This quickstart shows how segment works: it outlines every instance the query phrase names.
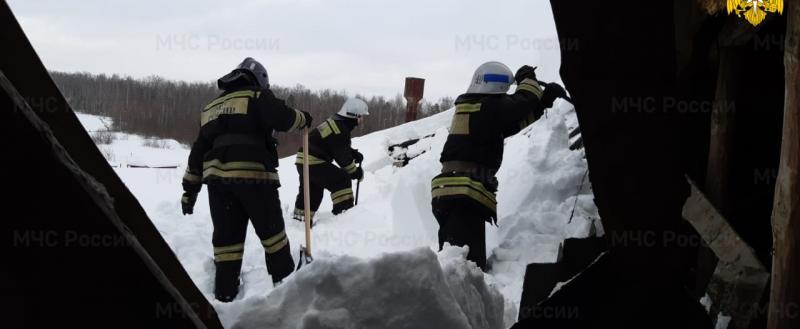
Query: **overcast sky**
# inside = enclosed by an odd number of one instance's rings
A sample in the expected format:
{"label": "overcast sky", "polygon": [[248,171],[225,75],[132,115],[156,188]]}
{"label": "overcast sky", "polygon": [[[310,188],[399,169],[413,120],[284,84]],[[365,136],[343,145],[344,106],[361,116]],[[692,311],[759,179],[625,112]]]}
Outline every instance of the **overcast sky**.
{"label": "overcast sky", "polygon": [[506,63],[515,71],[522,64],[539,65],[538,75],[541,80],[558,80],[559,51],[549,0],[480,1],[476,0],[415,0],[393,1],[361,0],[277,0],[263,1],[160,0],[115,1],[101,0],[8,0],[10,6],[48,69],[68,72],[115,73],[137,77],[156,75],[175,80],[212,81],[228,72],[246,56],[253,56],[267,67],[272,84],[287,86],[301,84],[313,89],[327,88],[346,91],[350,94],[393,96],[402,92],[404,76],[426,77],[426,99],[433,100],[443,96],[457,96],[465,91],[474,69],[485,61],[496,60]]}

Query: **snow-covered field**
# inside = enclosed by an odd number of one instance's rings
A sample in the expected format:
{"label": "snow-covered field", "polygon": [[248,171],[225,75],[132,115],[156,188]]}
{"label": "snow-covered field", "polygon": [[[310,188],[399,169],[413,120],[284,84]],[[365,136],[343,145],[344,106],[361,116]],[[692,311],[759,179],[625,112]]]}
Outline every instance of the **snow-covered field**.
{"label": "snow-covered field", "polygon": [[[100,146],[125,182],[136,196],[199,288],[213,304],[227,328],[508,328],[515,322],[526,263],[554,261],[559,243],[566,237],[583,237],[600,228],[599,217],[593,202],[582,151],[569,151],[568,130],[577,124],[570,104],[560,101],[547,115],[517,135],[507,139],[503,166],[499,172],[498,227],[487,226],[487,253],[491,269],[485,274],[464,259],[465,250],[452,247],[438,253],[436,233],[438,226],[430,210],[430,181],[441,169],[438,159],[446,137],[452,110],[415,122],[354,139],[354,144],[365,156],[365,173],[358,206],[339,216],[332,216],[328,197],[322,204],[313,233],[314,262],[291,276],[279,288],[273,288],[264,263],[263,249],[251,226],[248,234],[242,275],[243,286],[237,300],[226,305],[213,299],[214,268],[211,241],[212,228],[205,189],[199,199],[194,215],[182,217],[180,208],[181,182],[189,149],[173,141],[146,142],[139,136],[117,133],[111,144]],[[304,236],[302,224],[290,218],[299,184],[293,156],[280,160],[281,195],[287,232],[295,258]],[[403,168],[393,167],[387,146],[433,133],[434,137],[423,140],[409,149],[409,153],[421,154]],[[87,115],[79,115],[88,131],[102,130],[109,120]],[[176,169],[128,168],[128,164],[156,166],[179,165]]]}

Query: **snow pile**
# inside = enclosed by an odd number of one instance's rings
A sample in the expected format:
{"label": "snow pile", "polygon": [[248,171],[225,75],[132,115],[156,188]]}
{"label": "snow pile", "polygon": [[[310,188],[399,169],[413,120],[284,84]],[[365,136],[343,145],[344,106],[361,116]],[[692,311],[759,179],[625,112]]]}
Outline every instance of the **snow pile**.
{"label": "snow pile", "polygon": [[253,298],[235,324],[233,328],[491,328],[503,328],[503,298],[497,291],[488,287],[484,282],[482,273],[475,265],[464,260],[465,253],[464,249],[451,247],[437,257],[429,248],[419,248],[406,252],[390,253],[372,260],[364,260],[348,256],[324,258],[315,261],[295,274],[293,279],[275,289],[269,296]]}
{"label": "snow pile", "polygon": [[[431,117],[354,139],[352,144],[364,154],[365,180],[361,183],[358,206],[338,216],[331,215],[331,204],[327,192],[316,218],[316,225],[312,234],[316,260],[310,267],[288,277],[282,286],[274,290],[265,266],[263,249],[252,227],[248,228],[242,272],[242,285],[239,296],[232,303],[218,303],[213,296],[214,267],[211,237],[213,231],[205,187],[198,199],[194,215],[182,216],[180,208],[181,182],[188,152],[185,147],[155,148],[144,146],[139,135],[121,135],[107,147],[125,161],[181,163],[176,169],[139,169],[122,167],[115,169],[140,202],[201,291],[213,303],[225,327],[373,328],[377,327],[474,328],[510,327],[516,320],[525,267],[530,262],[554,262],[559,245],[565,238],[587,236],[599,230],[599,218],[593,202],[582,151],[569,151],[568,131],[577,124],[571,104],[559,101],[549,113],[519,134],[506,140],[504,162],[499,172],[498,227],[486,225],[490,271],[483,273],[465,261],[460,248],[450,248],[436,254],[438,225],[431,213],[430,180],[442,170],[439,158],[453,113],[452,109]],[[278,169],[282,185],[279,190],[286,230],[294,257],[304,237],[304,226],[290,217],[299,185],[295,156],[280,159]],[[407,150],[419,155],[402,168],[395,167],[388,151],[389,146],[429,135]]]}

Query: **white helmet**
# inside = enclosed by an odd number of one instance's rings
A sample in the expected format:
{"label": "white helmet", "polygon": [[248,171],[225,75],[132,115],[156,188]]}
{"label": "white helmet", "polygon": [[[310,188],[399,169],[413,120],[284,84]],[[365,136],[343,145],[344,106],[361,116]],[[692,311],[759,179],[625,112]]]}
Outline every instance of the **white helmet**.
{"label": "white helmet", "polygon": [[346,101],[337,114],[342,117],[356,119],[362,116],[369,115],[367,103],[360,99],[355,98],[351,98]]}
{"label": "white helmet", "polygon": [[512,83],[514,83],[514,76],[509,67],[502,63],[494,61],[490,61],[483,64],[476,69],[469,87],[466,93],[485,94],[503,94],[507,93]]}

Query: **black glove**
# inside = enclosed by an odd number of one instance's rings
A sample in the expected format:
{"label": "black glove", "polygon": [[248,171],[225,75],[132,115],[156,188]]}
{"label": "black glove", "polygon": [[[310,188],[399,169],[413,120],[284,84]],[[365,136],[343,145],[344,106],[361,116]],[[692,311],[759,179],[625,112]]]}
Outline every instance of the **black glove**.
{"label": "black glove", "polygon": [[184,192],[183,197],[182,195],[181,202],[183,215],[192,214],[193,214],[194,205],[195,205],[197,198],[197,193],[188,192]]}
{"label": "black glove", "polygon": [[305,121],[305,125],[302,127],[300,128],[311,128],[312,126],[313,119],[309,112],[303,111],[301,111],[304,116]]}
{"label": "black glove", "polygon": [[359,166],[358,166],[355,172],[353,172],[350,176],[351,179],[354,180],[362,180],[364,175],[363,169]]}
{"label": "black glove", "polygon": [[535,73],[536,67],[532,67],[527,65],[523,65],[525,66],[520,67],[516,74],[515,74],[514,78],[518,85],[520,83],[525,79],[531,79],[535,81],[538,81]]}
{"label": "black glove", "polygon": [[563,87],[556,83],[546,83],[544,91],[541,100],[542,104],[544,108],[551,108],[556,98],[564,98],[567,96],[566,92]]}
{"label": "black glove", "polygon": [[358,150],[354,149],[352,149],[352,156],[355,162],[360,164],[361,163],[363,162],[364,156]]}

